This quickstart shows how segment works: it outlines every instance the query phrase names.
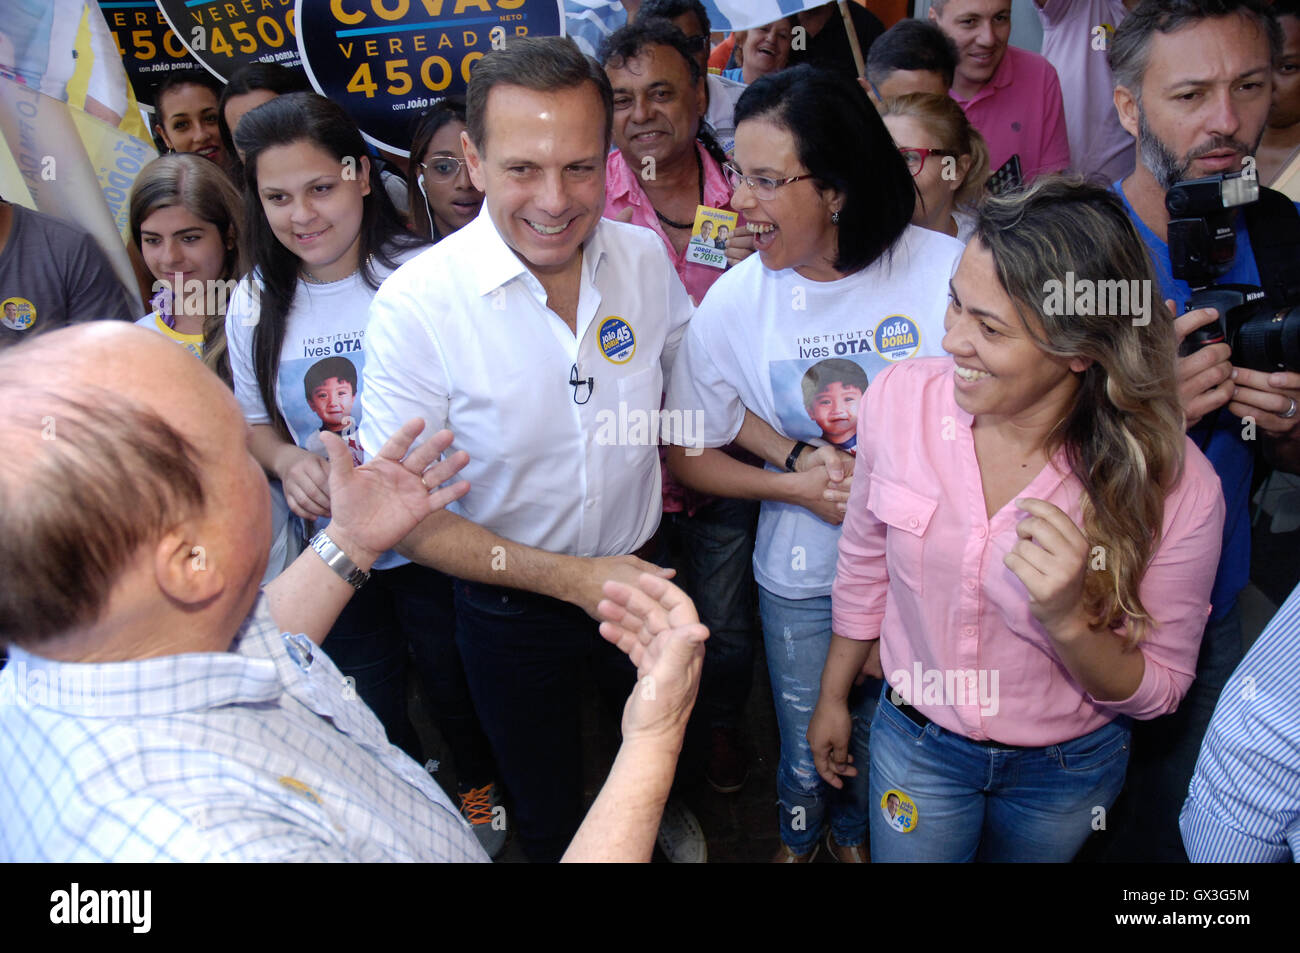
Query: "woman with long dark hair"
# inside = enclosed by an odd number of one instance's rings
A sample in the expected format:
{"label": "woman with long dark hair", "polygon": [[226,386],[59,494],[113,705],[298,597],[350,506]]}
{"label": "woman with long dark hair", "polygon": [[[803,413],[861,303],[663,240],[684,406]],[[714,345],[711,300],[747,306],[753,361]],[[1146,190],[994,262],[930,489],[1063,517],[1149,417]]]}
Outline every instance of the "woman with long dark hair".
{"label": "woman with long dark hair", "polygon": [[229,385],[231,380],[225,333],[227,291],[238,277],[243,208],[239,194],[218,166],[195,155],[183,153],[158,157],[144,167],[133,186],[129,211],[130,228],[135,244],[155,280],[154,310],[137,322],[186,346]]}
{"label": "woman with long dark hair", "polygon": [[478,215],[485,196],[470,180],[459,135],[466,129],[466,104],[458,97],[439,99],[421,115],[414,126],[406,176],[409,214],[412,226],[419,235],[436,242],[462,227]]}
{"label": "woman with long dark hair", "polygon": [[[250,450],[268,472],[282,481],[292,513],[318,527],[312,547],[328,554],[329,469],[319,432],[329,429],[346,442],[357,464],[365,460],[358,436],[368,308],[382,280],[426,245],[407,230],[380,183],[357,126],[336,103],[312,93],[294,93],[273,99],[243,115],[233,139],[244,157],[248,257],[254,270],[238,288],[226,317],[235,392],[252,427]],[[455,755],[462,788],[462,808],[490,853],[504,845],[505,833],[494,817],[493,770],[471,705],[445,710],[446,681],[461,669],[454,648],[451,579],[390,552],[376,560],[370,579],[344,610],[322,646],[349,680],[343,695],[359,696],[380,718],[392,742],[419,758],[420,745],[406,712],[407,646],[411,645]],[[469,702],[460,675],[461,696]]]}

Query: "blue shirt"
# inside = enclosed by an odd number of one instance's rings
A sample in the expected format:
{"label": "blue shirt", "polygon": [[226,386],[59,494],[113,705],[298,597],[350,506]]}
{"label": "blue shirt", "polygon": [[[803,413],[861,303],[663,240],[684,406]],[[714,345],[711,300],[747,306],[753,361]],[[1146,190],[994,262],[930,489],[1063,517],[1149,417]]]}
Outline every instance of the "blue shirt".
{"label": "blue shirt", "polygon": [[387,742],[383,727],[326,655],[302,635],[283,635],[272,621],[265,598],[261,596],[227,653],[196,653],[101,664],[56,663],[12,646],[0,683],[0,861],[422,861],[487,861],[471,829],[438,785],[418,764]]}
{"label": "blue shirt", "polygon": [[[1223,408],[1208,415],[1188,431],[1188,435],[1203,451],[1220,477],[1226,505],[1226,516],[1220,562],[1211,595],[1211,621],[1221,618],[1231,610],[1249,578],[1251,547],[1249,500],[1254,458],[1253,446],[1244,439],[1242,421]],[[1180,313],[1192,290],[1187,281],[1173,279],[1168,245],[1152,232],[1135,212],[1124,193],[1120,181],[1112,185],[1123,201],[1132,221],[1151,254],[1160,284],[1161,298],[1175,300],[1176,313]],[[1217,281],[1222,284],[1235,283],[1260,286],[1260,277],[1243,217],[1239,215],[1236,222],[1237,252],[1231,269]]]}
{"label": "blue shirt", "polygon": [[1300,589],[1297,585],[1223,688],[1208,728],[1180,817],[1180,829],[1189,858],[1194,862],[1300,862]]}

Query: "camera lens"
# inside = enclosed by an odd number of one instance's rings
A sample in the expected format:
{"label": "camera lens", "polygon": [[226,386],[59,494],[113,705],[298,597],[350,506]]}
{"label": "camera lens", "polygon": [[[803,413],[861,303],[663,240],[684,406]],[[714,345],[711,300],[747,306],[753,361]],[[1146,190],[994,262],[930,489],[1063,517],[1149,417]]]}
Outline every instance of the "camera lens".
{"label": "camera lens", "polygon": [[1300,372],[1300,306],[1274,312],[1265,310],[1244,321],[1236,333],[1233,343],[1233,363],[1250,369],[1269,372],[1284,371]]}

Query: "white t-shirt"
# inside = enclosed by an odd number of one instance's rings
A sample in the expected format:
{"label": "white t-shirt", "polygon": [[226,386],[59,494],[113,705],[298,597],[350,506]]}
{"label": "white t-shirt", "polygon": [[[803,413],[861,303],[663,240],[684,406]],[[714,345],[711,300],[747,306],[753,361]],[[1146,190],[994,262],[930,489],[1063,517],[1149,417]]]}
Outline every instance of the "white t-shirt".
{"label": "white t-shirt", "polygon": [[[893,363],[911,357],[940,355],[948,282],[964,246],[949,236],[909,224],[891,254],[856,274],[831,282],[809,281],[792,270],[770,271],[755,254],[727,272],[709,291],[690,324],[670,380],[663,428],[666,441],[685,446],[721,447],[731,442],[740,431],[746,407],[788,438],[821,444],[835,443],[853,452],[856,439],[856,413],[865,385]],[[839,527],[826,523],[801,506],[763,500],[754,555],[755,578],[766,589],[785,598],[800,599],[829,595],[836,565]],[[915,426],[915,421],[880,421],[880,426]]]}
{"label": "white t-shirt", "polygon": [[[329,426],[353,449],[354,461],[361,461],[359,431],[361,411],[360,390],[365,359],[363,344],[370,306],[375,293],[358,272],[343,280],[320,285],[298,280],[281,352],[276,395],[277,408],[288,425],[297,446],[327,457],[318,432]],[[260,311],[250,278],[242,279],[226,308],[226,331],[235,395],[249,424],[269,424],[271,420],[260,393],[253,364],[253,338]],[[374,568],[385,569],[407,562],[392,551],[380,557]],[[396,256],[399,263],[412,257],[422,249],[416,247]],[[382,281],[390,272],[376,261],[375,270]],[[316,520],[318,530],[328,525],[328,520]],[[312,394],[305,389],[308,382],[312,383]]]}

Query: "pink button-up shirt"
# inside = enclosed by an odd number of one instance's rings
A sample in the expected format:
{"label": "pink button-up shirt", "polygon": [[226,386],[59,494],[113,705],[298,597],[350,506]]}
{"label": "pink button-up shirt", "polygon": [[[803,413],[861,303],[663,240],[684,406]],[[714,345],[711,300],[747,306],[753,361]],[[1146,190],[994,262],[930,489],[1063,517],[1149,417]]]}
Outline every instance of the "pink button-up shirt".
{"label": "pink button-up shirt", "polygon": [[[633,210],[631,222],[654,230],[664,242],[678,275],[694,303],[698,304],[715,281],[725,272],[710,266],[686,261],[685,252],[678,254],[658,219],[654,208],[639,179],[639,169],[633,169],[623,158],[619,150],[615,150],[607,156],[605,217],[613,219],[628,208]],[[703,163],[704,173],[704,205],[716,208],[729,208],[732,194],[720,166],[697,141],[696,146]],[[737,224],[743,224],[743,217]]]}
{"label": "pink button-up shirt", "polygon": [[1041,55],[1008,45],[998,67],[988,82],[967,101],[953,94],[953,99],[963,108],[969,121],[985,137],[990,153],[990,169],[995,171],[1014,154],[1019,154],[1023,178],[1027,182],[1042,174],[1066,170],[1070,163],[1070,151],[1060,81],[1053,66]]}
{"label": "pink button-up shirt", "polygon": [[[687,261],[685,252],[678,254],[657,216],[655,210],[638,177],[639,170],[634,171],[616,148],[607,156],[605,217],[615,219],[626,209],[632,208],[631,223],[652,229],[663,241],[677,273],[693,302],[698,305],[714,282],[724,274],[725,270]],[[665,512],[686,512],[690,514],[713,498],[688,489],[677,482],[669,471],[661,453],[662,490]],[[696,146],[704,168],[704,204],[716,208],[729,208],[732,192],[719,165],[697,141]],[[741,450],[737,455],[746,461],[758,463],[757,459]],[[743,224],[743,216],[737,224]]]}
{"label": "pink button-up shirt", "polygon": [[[971,427],[973,419],[954,402],[953,360],[946,358],[913,359],[890,368],[872,382],[859,415],[858,454],[832,594],[832,629],[853,640],[879,638],[885,679],[905,700],[942,727],[972,739],[1043,747],[1083,736],[1122,714],[1145,720],[1174,710],[1192,682],[1220,549],[1225,509],[1218,477],[1196,446],[1187,440],[1183,478],[1165,499],[1161,540],[1139,588],[1143,604],[1155,622],[1139,646],[1146,662],[1143,679],[1131,698],[1109,702],[1095,700],[1073,679],[1030,609],[1026,588],[1002,560],[1017,541],[1016,525],[1025,515],[1012,502],[988,519]],[[1080,526],[1081,483],[1071,474],[1062,451],[1016,497],[1051,501]]]}

